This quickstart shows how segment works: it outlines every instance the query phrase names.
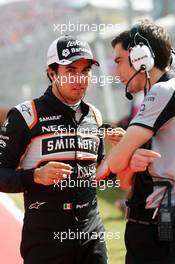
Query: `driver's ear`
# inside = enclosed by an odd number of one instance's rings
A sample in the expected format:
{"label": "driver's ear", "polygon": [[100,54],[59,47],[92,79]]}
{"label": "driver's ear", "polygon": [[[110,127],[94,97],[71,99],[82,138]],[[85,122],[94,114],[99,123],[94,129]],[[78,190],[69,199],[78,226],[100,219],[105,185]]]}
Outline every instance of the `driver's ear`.
{"label": "driver's ear", "polygon": [[53,70],[49,68],[48,67],[47,72],[49,76],[52,81],[52,83],[55,79],[55,74]]}

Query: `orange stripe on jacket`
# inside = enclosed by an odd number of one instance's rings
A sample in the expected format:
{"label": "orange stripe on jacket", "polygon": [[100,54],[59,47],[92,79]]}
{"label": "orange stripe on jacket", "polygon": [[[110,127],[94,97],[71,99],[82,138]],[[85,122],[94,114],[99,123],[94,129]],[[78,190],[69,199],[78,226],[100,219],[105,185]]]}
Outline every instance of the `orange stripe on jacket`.
{"label": "orange stripe on jacket", "polygon": [[32,108],[34,116],[34,119],[32,123],[29,127],[31,129],[36,125],[37,121],[37,113],[34,101],[32,101],[31,105],[32,103]]}

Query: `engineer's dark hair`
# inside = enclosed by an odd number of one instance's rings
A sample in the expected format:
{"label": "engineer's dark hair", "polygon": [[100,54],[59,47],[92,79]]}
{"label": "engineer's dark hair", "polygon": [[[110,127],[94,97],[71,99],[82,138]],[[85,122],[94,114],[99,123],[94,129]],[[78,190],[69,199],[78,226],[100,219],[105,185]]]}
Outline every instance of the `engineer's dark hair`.
{"label": "engineer's dark hair", "polygon": [[[48,65],[48,68],[52,69],[57,75],[58,70],[58,66],[60,66],[56,63],[55,63]],[[50,77],[48,73],[48,69],[46,69],[47,76],[51,83],[52,83],[52,79]]]}
{"label": "engineer's dark hair", "polygon": [[[166,67],[170,65],[172,56],[171,47],[172,47],[171,43],[171,39],[167,31],[162,27],[157,25],[153,22],[147,19],[144,20],[141,20],[138,24],[138,31],[140,35],[147,39],[152,49],[155,56],[154,61],[155,59],[155,67],[161,70],[165,70]],[[131,39],[130,31],[124,31],[114,38],[111,43],[113,48],[117,45],[115,44],[121,43],[123,48],[126,50],[128,49]]]}

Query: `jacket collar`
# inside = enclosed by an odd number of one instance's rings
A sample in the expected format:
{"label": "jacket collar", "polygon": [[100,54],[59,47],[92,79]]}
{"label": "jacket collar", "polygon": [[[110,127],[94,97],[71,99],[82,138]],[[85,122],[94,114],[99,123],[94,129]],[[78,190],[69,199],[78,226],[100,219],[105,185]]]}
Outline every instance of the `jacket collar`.
{"label": "jacket collar", "polygon": [[[60,113],[60,111],[64,112],[65,115],[71,116],[71,118],[75,118],[75,111],[70,107],[66,105],[53,94],[52,90],[52,86],[49,86],[43,96],[45,101],[55,110],[53,111]],[[86,116],[89,112],[89,105],[87,105],[82,99],[80,105],[83,115],[84,116]]]}
{"label": "jacket collar", "polygon": [[170,79],[175,77],[175,73],[171,70],[170,70],[166,72],[165,72],[156,83],[160,82],[164,82],[170,80]]}

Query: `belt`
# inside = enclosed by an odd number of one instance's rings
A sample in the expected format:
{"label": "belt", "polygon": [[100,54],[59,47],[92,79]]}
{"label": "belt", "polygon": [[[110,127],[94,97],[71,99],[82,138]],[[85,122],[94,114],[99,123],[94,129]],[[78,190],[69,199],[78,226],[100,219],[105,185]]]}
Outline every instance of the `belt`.
{"label": "belt", "polygon": [[150,225],[156,225],[159,223],[152,221],[153,222],[142,221],[130,218],[127,218],[128,222],[131,222],[139,224]]}
{"label": "belt", "polygon": [[140,224],[151,225],[157,225],[157,215],[154,220],[152,218],[155,211],[155,209],[146,209],[142,207],[127,207],[126,212],[126,219],[131,222]]}

